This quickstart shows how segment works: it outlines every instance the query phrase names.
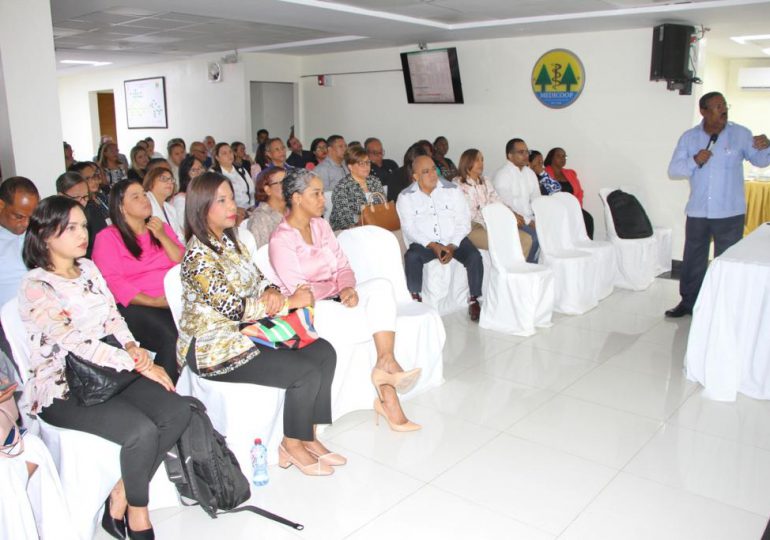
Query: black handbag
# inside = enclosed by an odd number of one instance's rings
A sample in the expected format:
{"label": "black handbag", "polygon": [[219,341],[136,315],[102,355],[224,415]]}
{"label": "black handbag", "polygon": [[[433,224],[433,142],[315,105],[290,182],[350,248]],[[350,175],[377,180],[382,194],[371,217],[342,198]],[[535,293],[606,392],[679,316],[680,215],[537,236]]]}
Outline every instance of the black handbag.
{"label": "black handbag", "polygon": [[[97,365],[70,352],[65,359],[66,365],[65,376],[69,389],[69,396],[75,398],[83,405],[87,407],[103,403],[126,388],[142,376],[134,371],[118,371],[114,369]],[[117,348],[123,348],[113,334],[102,337],[100,341]]]}

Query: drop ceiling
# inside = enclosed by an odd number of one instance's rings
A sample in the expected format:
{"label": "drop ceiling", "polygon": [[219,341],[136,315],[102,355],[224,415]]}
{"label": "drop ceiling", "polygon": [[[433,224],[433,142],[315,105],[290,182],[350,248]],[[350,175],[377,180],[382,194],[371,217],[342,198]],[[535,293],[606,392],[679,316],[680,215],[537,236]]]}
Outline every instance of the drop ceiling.
{"label": "drop ceiling", "polygon": [[[304,55],[435,42],[650,27],[663,22],[674,22],[706,26],[709,50],[723,56],[770,58],[762,52],[762,42],[734,43],[728,38],[735,35],[770,34],[770,0],[695,0],[688,2],[621,0],[343,0],[331,4],[314,0],[221,0],[51,0],[55,47],[58,60],[94,60],[123,64],[158,61],[207,53],[266,50],[277,53]],[[350,7],[357,13],[345,12]]]}

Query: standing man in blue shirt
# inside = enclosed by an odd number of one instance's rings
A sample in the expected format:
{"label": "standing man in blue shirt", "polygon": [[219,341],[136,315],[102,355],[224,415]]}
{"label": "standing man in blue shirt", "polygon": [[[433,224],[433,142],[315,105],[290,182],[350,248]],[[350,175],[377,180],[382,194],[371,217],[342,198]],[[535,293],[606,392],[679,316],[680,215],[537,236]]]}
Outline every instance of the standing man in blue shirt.
{"label": "standing man in blue shirt", "polygon": [[691,314],[707,269],[710,242],[713,236],[715,245],[714,256],[718,256],[742,238],[746,208],[743,171],[743,161],[747,160],[755,166],[764,167],[770,165],[770,142],[765,134],[753,136],[747,128],[728,121],[728,106],[723,95],[717,92],[710,92],[700,97],[699,106],[703,119],[701,123],[685,132],[680,138],[669,165],[668,172],[670,177],[685,177],[689,179],[691,190],[686,209],[685,245],[680,280],[681,302],[674,308],[665,312],[666,316],[676,318]]}

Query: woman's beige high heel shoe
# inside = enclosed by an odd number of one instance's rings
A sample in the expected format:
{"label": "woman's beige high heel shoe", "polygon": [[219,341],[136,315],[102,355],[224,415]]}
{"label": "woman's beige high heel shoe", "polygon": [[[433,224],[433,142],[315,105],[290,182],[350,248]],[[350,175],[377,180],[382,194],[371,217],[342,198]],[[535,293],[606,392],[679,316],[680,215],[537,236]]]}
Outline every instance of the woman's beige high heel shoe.
{"label": "woman's beige high heel shoe", "polygon": [[306,475],[313,476],[324,476],[334,474],[334,469],[330,466],[323,463],[320,460],[312,464],[304,465],[297,460],[281,445],[279,447],[279,466],[285,469],[293,465],[301,472]]}
{"label": "woman's beige high heel shoe", "polygon": [[314,450],[306,446],[305,448],[312,456],[316,458],[322,463],[331,466],[342,466],[347,463],[347,459],[343,456],[337,453],[332,452],[322,455],[317,454]]}
{"label": "woman's beige high heel shoe", "polygon": [[422,426],[408,420],[402,424],[394,424],[387,415],[385,410],[380,400],[376,399],[374,400],[375,422],[379,426],[379,416],[382,416],[387,422],[391,430],[398,432],[408,432],[420,430]]}
{"label": "woman's beige high heel shoe", "polygon": [[407,372],[389,373],[384,370],[375,367],[372,371],[371,378],[373,384],[377,392],[378,397],[382,402],[382,396],[380,388],[381,385],[388,385],[393,386],[399,393],[404,393],[411,389],[416,383],[420,376],[421,372],[421,368],[416,368]]}

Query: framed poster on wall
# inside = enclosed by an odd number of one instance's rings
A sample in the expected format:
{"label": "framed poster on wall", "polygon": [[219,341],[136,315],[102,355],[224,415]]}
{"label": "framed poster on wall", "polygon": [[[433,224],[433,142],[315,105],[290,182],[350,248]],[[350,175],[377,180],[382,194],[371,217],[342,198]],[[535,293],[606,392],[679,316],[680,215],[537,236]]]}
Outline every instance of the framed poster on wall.
{"label": "framed poster on wall", "polygon": [[125,100],[128,129],[168,128],[166,105],[165,77],[148,78],[124,81]]}

